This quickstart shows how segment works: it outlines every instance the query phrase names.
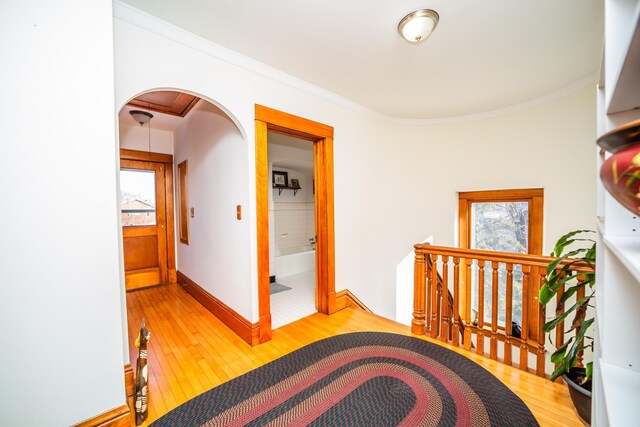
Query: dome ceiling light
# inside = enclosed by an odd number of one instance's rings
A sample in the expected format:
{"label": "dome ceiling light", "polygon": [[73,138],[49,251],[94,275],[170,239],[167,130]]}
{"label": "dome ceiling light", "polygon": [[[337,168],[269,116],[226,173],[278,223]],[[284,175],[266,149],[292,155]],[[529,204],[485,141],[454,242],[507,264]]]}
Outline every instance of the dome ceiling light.
{"label": "dome ceiling light", "polygon": [[421,9],[412,12],[405,16],[398,24],[398,31],[404,39],[411,43],[418,43],[426,39],[435,29],[439,21],[439,17],[438,13],[430,9]]}
{"label": "dome ceiling light", "polygon": [[129,112],[130,114],[141,126],[150,121],[153,116],[151,113],[145,111],[137,110],[130,110]]}

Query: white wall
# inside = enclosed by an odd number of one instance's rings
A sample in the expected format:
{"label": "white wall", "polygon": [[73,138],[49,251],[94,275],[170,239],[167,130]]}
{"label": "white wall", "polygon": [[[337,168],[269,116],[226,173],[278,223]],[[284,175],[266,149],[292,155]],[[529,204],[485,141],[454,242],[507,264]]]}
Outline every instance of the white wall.
{"label": "white wall", "polygon": [[[368,176],[370,188],[376,188],[377,192],[363,191],[361,186],[343,180],[340,185],[346,186],[351,199],[336,200],[336,207],[348,203],[362,207],[346,211],[347,222],[356,223],[363,220],[361,212],[366,212],[368,217],[377,216],[380,226],[358,227],[349,231],[337,229],[336,240],[346,238],[338,245],[348,253],[358,250],[358,241],[368,241],[367,246],[376,249],[367,254],[373,264],[400,263],[414,244],[432,234],[436,245],[457,246],[456,233],[457,191],[543,187],[545,192],[544,223],[544,253],[548,254],[557,238],[575,228],[595,228],[595,145],[595,88],[585,88],[579,92],[542,106],[500,117],[467,123],[435,126],[418,129],[398,126],[379,130],[381,141],[376,146],[376,152],[364,161],[351,162],[351,172],[358,176]],[[395,279],[395,270],[357,272],[352,269],[344,269],[346,282],[359,284],[348,287],[359,296],[373,282],[386,283]],[[350,151],[346,158],[357,158],[359,153],[371,151],[369,141],[347,146]],[[363,301],[379,307],[388,296],[378,292]],[[390,226],[381,226],[386,218]],[[381,204],[378,197],[385,197]]]}
{"label": "white wall", "polygon": [[[0,300],[0,412],[3,426],[54,426],[71,425],[124,404],[123,354],[120,267],[116,186],[117,156],[113,87],[112,2],[107,0],[87,2],[78,0],[42,1],[3,1],[0,16],[0,59],[0,91],[3,100],[0,115],[3,155],[0,161],[0,180],[4,184],[0,225],[0,285],[2,289]],[[74,207],[79,205],[92,214],[74,215]],[[79,105],[87,106],[90,114],[77,115]]]}
{"label": "white wall", "polygon": [[[455,244],[456,191],[498,188],[544,187],[546,192],[546,241],[551,242],[568,229],[593,226],[595,199],[593,148],[595,129],[595,107],[594,88],[589,87],[534,108],[476,122],[430,125],[394,124],[350,106],[336,97],[260,66],[248,59],[237,57],[185,32],[136,15],[123,5],[119,13],[127,19],[115,19],[116,98],[121,104],[137,93],[154,88],[179,88],[204,95],[223,108],[238,125],[248,144],[248,154],[244,172],[249,182],[251,295],[252,321],[257,321],[257,282],[255,196],[254,104],[260,104],[334,126],[336,269],[336,290],[349,289],[377,314],[395,318],[395,278],[397,266],[416,242],[433,234],[435,244]],[[141,51],[130,44],[131,38],[151,48]],[[134,21],[160,32],[162,36],[130,23]],[[570,196],[563,195],[570,188]]]}
{"label": "white wall", "polygon": [[[149,136],[148,124],[142,126],[137,123],[127,114],[126,120],[119,120],[119,138],[120,148],[142,151],[149,151],[149,146],[151,152],[174,155],[174,149],[173,132],[153,128],[154,119],[151,119],[151,131]],[[160,114],[155,112],[154,116]]]}
{"label": "white wall", "polygon": [[[189,206],[195,209],[195,218],[189,218],[190,234],[190,245],[178,242],[177,246],[178,260],[178,269],[213,295],[248,319],[252,317],[251,301],[247,296],[251,295],[249,230],[250,224],[249,183],[246,168],[248,151],[247,145],[235,124],[220,110],[208,102],[201,101],[186,117],[175,133],[175,166],[188,159],[188,190]],[[242,205],[243,217],[239,222],[236,218],[236,208],[238,204]]]}

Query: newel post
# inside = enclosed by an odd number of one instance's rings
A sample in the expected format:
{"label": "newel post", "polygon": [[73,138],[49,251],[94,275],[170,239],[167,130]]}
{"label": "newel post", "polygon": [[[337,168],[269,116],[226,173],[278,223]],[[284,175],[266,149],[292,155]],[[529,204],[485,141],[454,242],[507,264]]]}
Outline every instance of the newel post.
{"label": "newel post", "polygon": [[414,278],[414,301],[413,318],[411,324],[411,330],[413,334],[420,335],[425,335],[426,333],[425,317],[426,301],[426,285],[425,254],[420,247],[420,245],[415,245]]}

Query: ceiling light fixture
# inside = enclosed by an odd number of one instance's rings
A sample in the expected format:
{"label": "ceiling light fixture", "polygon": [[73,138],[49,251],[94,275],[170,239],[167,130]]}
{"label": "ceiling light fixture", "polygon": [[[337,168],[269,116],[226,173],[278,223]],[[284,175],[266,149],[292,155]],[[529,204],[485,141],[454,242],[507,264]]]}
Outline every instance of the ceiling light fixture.
{"label": "ceiling light fixture", "polygon": [[139,110],[130,110],[129,112],[130,114],[141,126],[150,121],[153,116],[151,113]]}
{"label": "ceiling light fixture", "polygon": [[140,123],[141,127],[146,123],[149,123],[148,128],[148,150],[151,154],[151,134],[150,121],[154,116],[149,112],[138,110],[130,110],[129,112],[132,117],[139,123]]}
{"label": "ceiling light fixture", "polygon": [[398,24],[398,30],[402,37],[409,42],[414,43],[418,43],[426,39],[435,29],[439,21],[439,17],[438,13],[430,9],[421,9],[412,12],[405,16]]}

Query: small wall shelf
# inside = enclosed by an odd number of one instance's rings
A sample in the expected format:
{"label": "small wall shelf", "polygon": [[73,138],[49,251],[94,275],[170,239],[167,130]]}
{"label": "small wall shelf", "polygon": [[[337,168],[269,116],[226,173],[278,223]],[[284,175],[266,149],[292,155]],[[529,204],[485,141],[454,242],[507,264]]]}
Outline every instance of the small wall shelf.
{"label": "small wall shelf", "polygon": [[277,187],[278,191],[278,195],[280,196],[283,190],[293,190],[294,192],[294,198],[298,191],[302,189],[299,186],[298,188],[292,187],[287,187],[275,186],[272,188],[276,189]]}

